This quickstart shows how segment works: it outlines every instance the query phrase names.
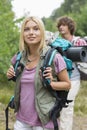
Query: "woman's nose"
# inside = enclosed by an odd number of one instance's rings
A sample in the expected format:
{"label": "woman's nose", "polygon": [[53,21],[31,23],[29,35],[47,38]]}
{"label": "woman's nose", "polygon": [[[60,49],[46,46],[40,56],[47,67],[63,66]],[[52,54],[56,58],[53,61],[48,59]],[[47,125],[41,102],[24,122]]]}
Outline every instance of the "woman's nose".
{"label": "woman's nose", "polygon": [[33,34],[33,29],[30,29],[29,33],[32,34]]}

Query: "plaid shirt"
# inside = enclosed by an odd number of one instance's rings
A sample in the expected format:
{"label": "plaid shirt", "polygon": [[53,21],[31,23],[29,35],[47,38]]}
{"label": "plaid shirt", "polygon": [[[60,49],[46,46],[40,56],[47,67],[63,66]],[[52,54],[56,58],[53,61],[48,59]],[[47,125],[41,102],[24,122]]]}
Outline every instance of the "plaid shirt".
{"label": "plaid shirt", "polygon": [[73,38],[71,42],[72,42],[73,46],[87,46],[87,44],[85,40],[77,36],[78,37],[74,36],[73,37]]}

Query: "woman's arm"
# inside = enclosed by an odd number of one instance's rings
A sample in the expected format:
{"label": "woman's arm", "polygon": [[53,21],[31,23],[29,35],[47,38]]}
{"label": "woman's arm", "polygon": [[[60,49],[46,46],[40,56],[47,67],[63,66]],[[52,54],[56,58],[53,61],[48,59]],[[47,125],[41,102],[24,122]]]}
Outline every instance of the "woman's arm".
{"label": "woman's arm", "polygon": [[62,70],[60,73],[59,72],[57,76],[59,80],[60,81],[56,82],[52,81],[51,84],[52,88],[55,90],[69,90],[71,86],[71,83],[66,69]]}
{"label": "woman's arm", "polygon": [[71,86],[71,83],[66,69],[64,69],[57,74],[57,76],[59,80],[58,81],[54,81],[53,79],[52,72],[52,68],[51,67],[47,67],[45,71],[44,72],[43,76],[47,79],[50,79],[50,83],[51,87],[55,90],[69,90]]}

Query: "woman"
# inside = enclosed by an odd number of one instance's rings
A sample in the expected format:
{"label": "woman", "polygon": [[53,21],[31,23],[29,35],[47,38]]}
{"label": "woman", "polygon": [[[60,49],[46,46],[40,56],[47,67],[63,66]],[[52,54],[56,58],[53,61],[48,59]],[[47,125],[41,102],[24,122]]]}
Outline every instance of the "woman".
{"label": "woman", "polygon": [[[43,23],[40,18],[34,17],[29,17],[24,20],[24,21],[21,28],[20,38],[20,42],[19,47],[21,53],[22,51],[22,57],[21,61],[24,65],[25,66],[23,70],[16,80],[15,95],[15,112],[17,113],[16,116],[16,121],[14,125],[14,130],[20,130],[18,129],[25,130],[53,130],[53,124],[51,120],[49,118],[49,110],[51,109],[55,102],[55,100],[54,98],[46,88],[44,88],[42,83],[41,76],[41,72],[40,68],[43,61],[43,58],[46,52],[48,47],[46,46],[45,39],[45,31]],[[52,75],[52,67],[47,67],[43,74],[44,77],[50,79],[50,84],[53,90],[66,90],[70,89],[70,82],[66,68],[66,65],[61,55],[59,53],[55,55],[54,61],[55,71],[57,76],[60,81],[61,82],[55,81],[52,79],[54,78]],[[16,56],[16,54],[12,59],[12,66],[9,68],[7,72],[7,77],[10,78],[11,78],[16,75],[15,74],[13,66],[15,64]]]}

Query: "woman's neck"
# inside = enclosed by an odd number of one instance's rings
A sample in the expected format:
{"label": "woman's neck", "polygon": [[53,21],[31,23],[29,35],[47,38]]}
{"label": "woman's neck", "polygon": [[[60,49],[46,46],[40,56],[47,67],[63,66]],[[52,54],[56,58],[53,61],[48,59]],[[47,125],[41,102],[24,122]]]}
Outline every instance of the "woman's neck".
{"label": "woman's neck", "polygon": [[30,46],[29,49],[29,55],[35,57],[39,55],[38,48],[37,46]]}

